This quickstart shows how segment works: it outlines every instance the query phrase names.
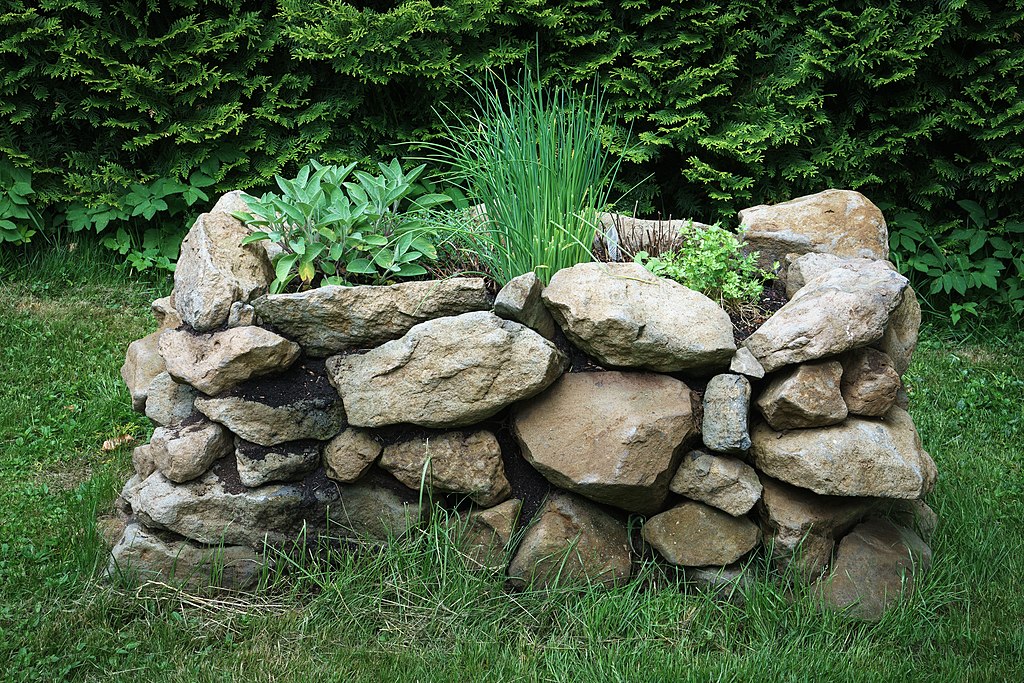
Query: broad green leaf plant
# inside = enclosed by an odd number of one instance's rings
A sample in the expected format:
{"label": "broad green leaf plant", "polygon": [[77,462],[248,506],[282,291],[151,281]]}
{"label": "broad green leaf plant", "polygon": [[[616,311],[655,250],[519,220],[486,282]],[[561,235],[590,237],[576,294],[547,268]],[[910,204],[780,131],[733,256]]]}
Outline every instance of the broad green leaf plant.
{"label": "broad green leaf plant", "polygon": [[346,285],[363,283],[383,284],[394,279],[420,276],[428,273],[423,263],[437,258],[434,223],[430,220],[430,209],[450,201],[447,195],[425,191],[416,182],[426,165],[420,165],[406,173],[396,158],[389,163],[379,163],[380,174],[374,175],[355,168],[355,164],[340,166],[311,161],[292,179],[274,176],[281,193],[269,192],[258,198],[243,194],[248,211],[236,212],[235,216],[256,229],[242,244],[271,240],[283,249],[274,261],[275,278],[271,285],[272,293],[281,293],[298,277],[300,290],[319,284]]}

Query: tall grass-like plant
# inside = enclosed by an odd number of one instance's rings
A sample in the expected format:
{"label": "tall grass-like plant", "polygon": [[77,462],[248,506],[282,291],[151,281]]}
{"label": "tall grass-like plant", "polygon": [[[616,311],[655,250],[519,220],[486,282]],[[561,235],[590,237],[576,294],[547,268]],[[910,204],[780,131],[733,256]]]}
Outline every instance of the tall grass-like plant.
{"label": "tall grass-like plant", "polygon": [[600,140],[605,111],[601,89],[595,84],[576,92],[565,87],[544,85],[532,69],[526,68],[515,83],[496,76],[473,82],[476,114],[445,124],[449,143],[429,145],[438,160],[451,167],[450,178],[484,206],[481,227],[464,235],[492,277],[502,285],[514,277],[532,271],[545,283],[560,269],[591,260],[591,250],[597,225],[597,212],[605,206],[615,170]]}

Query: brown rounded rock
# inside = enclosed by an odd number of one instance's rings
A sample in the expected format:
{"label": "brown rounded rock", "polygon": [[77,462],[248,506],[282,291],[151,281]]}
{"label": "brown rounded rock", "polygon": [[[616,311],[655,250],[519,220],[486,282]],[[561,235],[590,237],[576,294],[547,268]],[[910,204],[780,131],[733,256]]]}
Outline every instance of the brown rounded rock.
{"label": "brown rounded rock", "polygon": [[756,524],[744,517],[734,517],[722,511],[699,502],[688,501],[649,519],[642,528],[643,539],[650,544],[669,562],[678,566],[723,566],[733,563],[755,547],[760,539],[760,532]]}

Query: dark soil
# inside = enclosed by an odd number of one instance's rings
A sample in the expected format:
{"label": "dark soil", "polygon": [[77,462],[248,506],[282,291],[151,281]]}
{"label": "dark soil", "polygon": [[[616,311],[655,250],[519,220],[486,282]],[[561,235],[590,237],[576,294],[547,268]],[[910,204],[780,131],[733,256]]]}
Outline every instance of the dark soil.
{"label": "dark soil", "polygon": [[319,399],[331,401],[339,400],[337,392],[329,383],[325,365],[325,359],[301,357],[290,369],[276,375],[251,379],[226,392],[222,396],[235,397],[250,401],[263,403],[272,407],[279,407],[303,400],[312,400]]}
{"label": "dark soil", "polygon": [[236,456],[233,449],[229,454],[218,460],[213,467],[213,472],[221,482],[226,492],[230,494],[238,494],[250,490],[240,480],[240,476],[238,472]]}
{"label": "dark soil", "polygon": [[733,335],[737,346],[753,333],[770,317],[787,303],[785,284],[779,279],[773,279],[765,284],[761,297],[752,311],[744,311],[742,315],[734,311],[729,311],[733,324]]}

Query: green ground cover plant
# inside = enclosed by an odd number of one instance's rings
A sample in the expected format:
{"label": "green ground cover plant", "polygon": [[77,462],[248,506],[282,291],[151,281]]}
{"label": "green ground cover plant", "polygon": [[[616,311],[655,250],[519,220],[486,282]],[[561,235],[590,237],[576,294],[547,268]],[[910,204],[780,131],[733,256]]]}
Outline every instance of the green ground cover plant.
{"label": "green ground cover plant", "polygon": [[104,560],[95,522],[130,471],[130,446],[104,452],[102,442],[130,434],[143,441],[152,427],[133,411],[118,372],[126,345],[155,327],[147,303],[170,290],[167,278],[128,279],[99,247],[65,245],[20,261],[0,258],[0,405],[0,639],[0,672],[10,681],[222,681],[239,679],[381,681],[775,680],[812,681],[1016,681],[1024,658],[1024,598],[1017,584],[1024,570],[1024,468],[1024,331],[1011,325],[982,331],[973,338],[956,337],[947,327],[927,327],[906,380],[914,419],[941,472],[930,501],[942,521],[932,543],[935,564],[915,597],[877,624],[856,624],[839,615],[819,615],[803,594],[787,595],[757,569],[741,603],[688,591],[647,565],[643,581],[612,590],[565,589],[508,594],[497,576],[463,570],[461,558],[437,537],[439,527],[380,553],[338,554],[328,562],[293,565],[287,577],[268,576],[260,592],[204,594],[151,585],[142,591],[96,579]]}
{"label": "green ground cover plant", "polygon": [[765,282],[774,278],[779,265],[776,261],[771,271],[758,267],[758,252],[744,254],[740,242],[735,234],[717,226],[699,226],[691,223],[680,230],[682,241],[678,247],[653,256],[645,251],[639,251],[633,257],[634,261],[643,265],[655,275],[671,279],[721,302],[727,308],[734,309],[746,304],[757,303],[763,292]]}

